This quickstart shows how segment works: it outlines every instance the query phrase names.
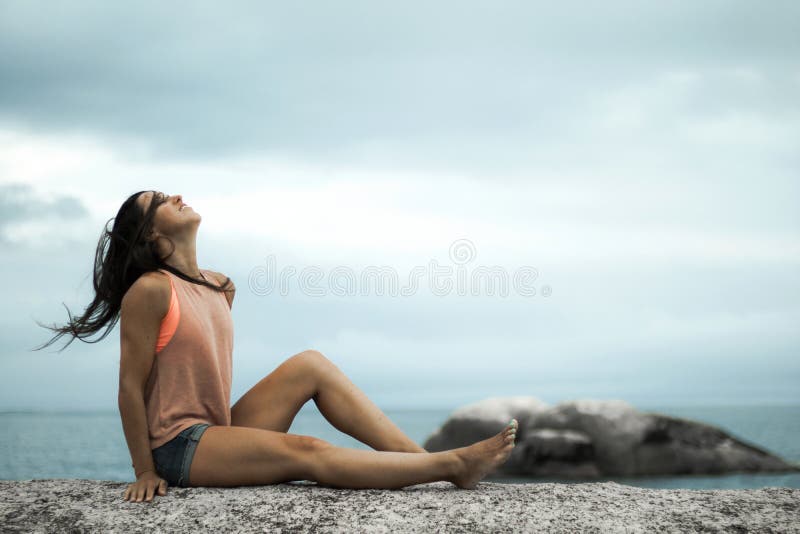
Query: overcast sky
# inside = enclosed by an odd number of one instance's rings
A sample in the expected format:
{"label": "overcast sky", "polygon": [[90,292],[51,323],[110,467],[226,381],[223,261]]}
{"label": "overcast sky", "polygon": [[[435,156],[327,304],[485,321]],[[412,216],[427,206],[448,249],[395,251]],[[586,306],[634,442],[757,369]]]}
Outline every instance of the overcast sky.
{"label": "overcast sky", "polygon": [[[0,4],[0,235],[5,296],[0,302],[0,409],[116,409],[119,351],[118,326],[102,342],[30,352],[49,337],[34,321],[61,323],[91,302],[93,256],[102,228],[129,194],[145,188],[180,194],[203,217],[198,236],[199,264],[229,275],[236,284],[233,401],[292,354],[311,348],[323,351],[383,408],[453,407],[490,396],[531,395],[552,403],[575,398],[623,399],[637,405],[800,403],[800,37],[800,5],[795,2],[538,2],[270,3],[52,2],[10,1]],[[361,278],[371,272],[394,273],[406,292],[380,294]],[[452,291],[431,288],[432,265],[451,270]],[[505,296],[472,278],[482,273],[510,280]],[[285,289],[268,290],[270,272],[292,273]],[[335,291],[343,272],[354,276],[352,291]],[[424,271],[414,291],[408,282]]]}

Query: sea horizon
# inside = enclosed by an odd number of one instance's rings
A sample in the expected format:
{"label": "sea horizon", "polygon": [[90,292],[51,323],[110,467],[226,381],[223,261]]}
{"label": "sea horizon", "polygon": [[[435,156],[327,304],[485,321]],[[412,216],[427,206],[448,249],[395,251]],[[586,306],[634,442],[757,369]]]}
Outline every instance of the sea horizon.
{"label": "sea horizon", "polygon": [[[6,430],[0,441],[0,480],[20,480],[76,478],[125,482],[134,480],[118,410],[28,409],[0,409],[0,422]],[[702,422],[722,429],[737,439],[767,450],[789,462],[800,463],[800,404],[776,404],[751,403],[745,404],[649,406],[641,405],[636,409]],[[580,483],[610,481],[641,487],[671,489],[745,489],[767,487],[787,487],[800,488],[800,473],[761,474],[732,473],[712,476],[694,475],[659,477],[608,477],[584,480],[549,478],[489,477],[486,482],[515,483]],[[420,446],[447,418],[455,408],[380,408]],[[338,446],[369,449],[366,445],[332,427],[319,412],[313,402],[308,402],[298,413],[290,429],[290,433],[316,436]],[[53,434],[59,436],[57,450],[51,447]]]}

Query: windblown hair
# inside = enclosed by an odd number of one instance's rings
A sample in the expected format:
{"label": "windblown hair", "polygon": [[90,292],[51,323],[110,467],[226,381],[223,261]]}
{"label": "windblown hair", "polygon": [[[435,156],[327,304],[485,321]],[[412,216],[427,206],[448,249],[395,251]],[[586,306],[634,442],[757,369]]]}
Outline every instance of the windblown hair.
{"label": "windblown hair", "polygon": [[[55,325],[49,326],[36,321],[39,325],[57,333],[49,341],[33,350],[39,350],[52,344],[67,333],[73,337],[59,352],[65,349],[76,338],[88,343],[95,343],[104,339],[113,329],[119,319],[122,300],[126,292],[142,274],[159,269],[164,269],[189,282],[205,286],[220,292],[232,291],[230,278],[226,277],[224,285],[219,287],[206,281],[193,278],[165,263],[175,250],[175,243],[165,237],[173,249],[163,258],[159,257],[157,242],[147,237],[152,236],[154,215],[158,206],[167,200],[159,200],[154,193],[148,210],[144,212],[136,201],[139,195],[148,191],[140,191],[130,196],[121,206],[115,218],[110,219],[104,226],[95,254],[93,277],[95,296],[81,317],[73,317],[68,307],[62,302],[69,316],[69,322],[62,326]],[[85,340],[105,326],[106,330],[99,339]],[[112,230],[108,231],[108,225],[113,220]]]}

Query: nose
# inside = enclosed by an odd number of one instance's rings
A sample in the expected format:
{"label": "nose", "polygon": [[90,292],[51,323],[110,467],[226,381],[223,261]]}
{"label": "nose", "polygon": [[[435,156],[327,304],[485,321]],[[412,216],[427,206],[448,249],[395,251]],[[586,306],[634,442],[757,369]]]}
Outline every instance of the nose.
{"label": "nose", "polygon": [[182,203],[182,195],[175,195],[175,197],[178,202],[178,203]]}

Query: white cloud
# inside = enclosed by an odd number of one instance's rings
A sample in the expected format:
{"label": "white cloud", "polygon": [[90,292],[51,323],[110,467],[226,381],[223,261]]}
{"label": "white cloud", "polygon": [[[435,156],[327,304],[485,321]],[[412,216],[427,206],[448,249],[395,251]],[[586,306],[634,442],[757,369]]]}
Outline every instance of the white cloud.
{"label": "white cloud", "polygon": [[[45,218],[16,225],[8,232],[13,241],[47,239],[55,232],[75,237],[99,235],[101,224],[114,215],[125,196],[141,188],[155,187],[169,193],[181,192],[188,203],[204,217],[200,232],[217,240],[227,237],[278,248],[322,262],[393,260],[398,266],[416,265],[423,259],[446,256],[450,242],[461,237],[472,240],[479,252],[477,262],[527,262],[533,255],[538,261],[559,262],[745,261],[800,262],[800,246],[795,233],[745,231],[706,226],[700,207],[735,219],[737,206],[727,213],[716,201],[717,191],[700,183],[659,181],[638,185],[632,176],[604,177],[601,168],[593,178],[577,172],[574,180],[517,182],[513,188],[498,187],[495,182],[442,174],[312,165],[252,158],[208,163],[167,163],[125,159],[122,154],[83,139],[29,136],[3,130],[0,134],[7,142],[0,153],[3,182],[21,179],[34,185],[43,196],[74,191],[92,213],[89,220],[67,224]],[[692,209],[698,220],[686,220]]]}
{"label": "white cloud", "polygon": [[716,146],[723,147],[729,150],[754,150],[773,149],[788,153],[791,150],[800,151],[800,114],[790,115],[778,120],[758,113],[738,112],[731,112],[723,116],[687,121],[684,129],[687,139],[692,142],[707,146]]}

